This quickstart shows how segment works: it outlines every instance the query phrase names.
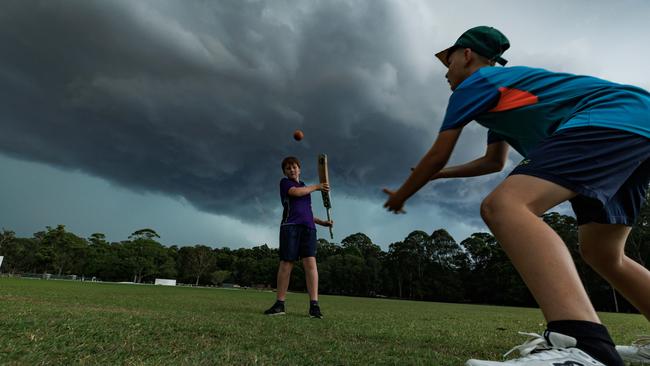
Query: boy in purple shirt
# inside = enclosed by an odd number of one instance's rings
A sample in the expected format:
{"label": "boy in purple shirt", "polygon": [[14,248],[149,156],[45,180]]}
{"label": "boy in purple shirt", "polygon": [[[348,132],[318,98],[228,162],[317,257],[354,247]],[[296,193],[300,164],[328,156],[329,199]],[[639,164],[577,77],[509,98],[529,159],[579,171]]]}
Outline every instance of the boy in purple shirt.
{"label": "boy in purple shirt", "polygon": [[294,262],[300,257],[302,259],[310,301],[309,315],[313,318],[323,318],[318,303],[318,274],[315,256],[316,252],[316,232],[315,223],[327,227],[333,226],[333,221],[326,221],[313,217],[310,194],[315,191],[329,191],[329,184],[324,183],[307,186],[304,182],[300,181],[300,161],[294,157],[288,157],[282,160],[282,170],[286,177],[280,181],[280,195],[283,207],[283,213],[280,231],[280,263],[277,276],[277,299],[274,305],[263,313],[267,315],[285,315],[285,308],[284,303]]}

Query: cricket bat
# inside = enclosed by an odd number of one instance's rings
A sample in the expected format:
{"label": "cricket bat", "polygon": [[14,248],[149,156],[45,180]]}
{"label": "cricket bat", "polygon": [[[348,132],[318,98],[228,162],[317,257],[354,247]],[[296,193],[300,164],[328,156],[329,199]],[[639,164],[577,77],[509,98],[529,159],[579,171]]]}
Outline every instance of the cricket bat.
{"label": "cricket bat", "polygon": [[[329,183],[327,154],[320,154],[318,157],[318,171],[320,183]],[[327,215],[327,220],[331,222],[331,203],[330,196],[329,192],[321,191],[323,204],[326,209]],[[333,239],[333,233],[331,225],[329,228],[330,238]]]}

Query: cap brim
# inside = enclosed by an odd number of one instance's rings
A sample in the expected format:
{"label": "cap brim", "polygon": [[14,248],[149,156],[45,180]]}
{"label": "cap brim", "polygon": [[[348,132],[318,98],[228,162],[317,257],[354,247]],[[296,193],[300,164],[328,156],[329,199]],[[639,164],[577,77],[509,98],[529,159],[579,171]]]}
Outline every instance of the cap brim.
{"label": "cap brim", "polygon": [[448,58],[449,53],[454,47],[455,46],[451,46],[446,49],[435,54],[435,55],[447,68],[449,67]]}
{"label": "cap brim", "polygon": [[[446,49],[435,54],[435,55],[448,69],[449,65],[448,58],[450,52],[454,50],[457,46],[456,45],[449,47]],[[508,61],[501,57],[499,57],[494,60],[501,65],[504,66],[506,65]]]}

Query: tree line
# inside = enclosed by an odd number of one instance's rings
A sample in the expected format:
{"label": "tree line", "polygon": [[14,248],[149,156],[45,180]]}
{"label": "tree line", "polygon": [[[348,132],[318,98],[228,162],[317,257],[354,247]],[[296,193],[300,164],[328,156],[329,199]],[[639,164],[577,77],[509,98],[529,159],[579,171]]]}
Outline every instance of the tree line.
{"label": "tree line", "polygon": [[[401,241],[390,244],[386,252],[362,232],[348,236],[338,244],[319,238],[317,253],[320,293],[354,296],[375,296],[417,300],[521,306],[536,306],[534,300],[495,238],[490,233],[478,232],[458,242],[443,228],[430,233],[414,230]],[[278,262],[278,250],[267,245],[238,249],[216,248],[200,245],[179,247],[175,245],[165,246],[159,243],[160,236],[152,229],[139,229],[122,242],[108,242],[104,234],[96,233],[85,239],[67,231],[63,224],[36,233],[30,238],[16,237],[14,232],[4,229],[0,234],[0,255],[5,256],[1,272],[17,275],[24,273],[51,273],[57,275],[75,275],[107,281],[152,282],[156,278],[172,278],[181,283],[197,285],[221,285],[229,283],[247,287],[275,288]],[[580,258],[576,219],[553,212],[542,217],[564,240],[575,261],[579,273],[597,310],[631,312],[635,310]],[[628,240],[626,251],[627,255],[647,268],[650,263],[650,207],[646,205]],[[296,262],[291,281],[291,291],[306,291],[304,273],[300,264]]]}

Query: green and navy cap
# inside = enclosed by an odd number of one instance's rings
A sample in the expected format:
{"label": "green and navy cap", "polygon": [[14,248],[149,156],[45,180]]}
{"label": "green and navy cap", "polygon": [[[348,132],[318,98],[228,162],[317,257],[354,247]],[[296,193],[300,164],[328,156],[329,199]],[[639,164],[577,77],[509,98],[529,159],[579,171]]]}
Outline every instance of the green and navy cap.
{"label": "green and navy cap", "polygon": [[449,53],[458,48],[470,48],[475,52],[485,57],[498,63],[503,66],[508,62],[500,56],[510,47],[509,41],[504,34],[495,28],[487,26],[478,26],[465,31],[452,46],[440,52],[435,55],[445,66],[449,67],[448,58]]}

